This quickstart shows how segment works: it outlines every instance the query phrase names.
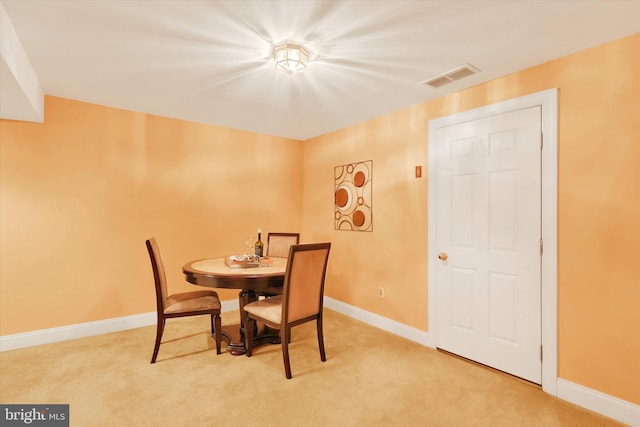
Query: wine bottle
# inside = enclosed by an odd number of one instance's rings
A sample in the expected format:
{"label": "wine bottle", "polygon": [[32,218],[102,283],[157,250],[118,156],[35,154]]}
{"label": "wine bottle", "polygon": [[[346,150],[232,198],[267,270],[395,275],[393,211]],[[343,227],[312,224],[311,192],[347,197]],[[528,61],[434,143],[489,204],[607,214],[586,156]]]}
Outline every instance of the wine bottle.
{"label": "wine bottle", "polygon": [[263,257],[264,244],[261,240],[261,229],[258,229],[258,237],[256,242],[255,243],[255,255],[261,257]]}

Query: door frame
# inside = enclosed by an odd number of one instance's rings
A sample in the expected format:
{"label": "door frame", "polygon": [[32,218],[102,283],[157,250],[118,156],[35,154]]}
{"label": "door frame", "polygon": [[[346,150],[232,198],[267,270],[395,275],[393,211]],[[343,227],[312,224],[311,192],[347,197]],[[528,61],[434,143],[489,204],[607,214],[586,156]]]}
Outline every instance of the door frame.
{"label": "door frame", "polygon": [[541,127],[543,135],[543,147],[541,155],[542,218],[541,231],[544,244],[541,259],[541,295],[542,391],[557,396],[557,310],[557,188],[558,90],[554,88],[482,107],[430,120],[428,124],[428,238],[428,345],[435,348],[438,343],[436,323],[437,297],[436,277],[438,248],[436,240],[437,232],[436,210],[437,174],[436,147],[429,141],[435,141],[438,128],[517,110],[541,106]]}

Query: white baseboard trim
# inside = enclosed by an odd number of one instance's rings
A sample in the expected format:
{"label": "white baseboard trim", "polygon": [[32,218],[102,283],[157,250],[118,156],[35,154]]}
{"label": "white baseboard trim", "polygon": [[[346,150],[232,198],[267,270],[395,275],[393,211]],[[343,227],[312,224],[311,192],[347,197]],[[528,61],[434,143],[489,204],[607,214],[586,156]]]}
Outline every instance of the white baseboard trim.
{"label": "white baseboard trim", "polygon": [[557,397],[572,403],[603,415],[634,427],[640,427],[640,406],[632,403],[574,383],[564,379],[558,378],[557,383]]}
{"label": "white baseboard trim", "polygon": [[[562,379],[557,379],[557,397],[631,426],[640,427],[640,406],[631,403]],[[428,332],[424,332],[359,308],[325,296],[324,306],[333,310],[371,325],[429,347],[435,348],[432,337]]]}
{"label": "white baseboard trim", "polygon": [[[155,311],[151,312],[116,318],[46,329],[29,332],[3,336],[0,337],[0,352],[33,346],[103,334],[148,326],[156,324],[157,315]],[[229,311],[238,310],[239,306],[238,300],[230,300],[228,301],[222,301],[222,312]]]}
{"label": "white baseboard trim", "polygon": [[156,312],[149,312],[140,314],[104,320],[34,331],[30,332],[4,336],[0,337],[0,351],[5,351],[44,344],[103,334],[135,328],[152,325],[156,322]]}
{"label": "white baseboard trim", "polygon": [[324,296],[324,306],[328,308],[353,318],[364,322],[370,325],[400,336],[425,346],[434,348],[431,341],[428,333],[373,313],[364,310],[329,297]]}

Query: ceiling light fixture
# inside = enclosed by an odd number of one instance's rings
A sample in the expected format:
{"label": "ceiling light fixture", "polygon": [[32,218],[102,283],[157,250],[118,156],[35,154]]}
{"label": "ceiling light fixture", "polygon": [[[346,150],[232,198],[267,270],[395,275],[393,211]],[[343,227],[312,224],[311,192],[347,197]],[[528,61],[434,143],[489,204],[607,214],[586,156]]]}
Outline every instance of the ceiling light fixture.
{"label": "ceiling light fixture", "polygon": [[303,72],[306,69],[308,54],[301,46],[290,44],[284,44],[274,48],[273,55],[276,69],[280,70],[290,75],[299,74]]}

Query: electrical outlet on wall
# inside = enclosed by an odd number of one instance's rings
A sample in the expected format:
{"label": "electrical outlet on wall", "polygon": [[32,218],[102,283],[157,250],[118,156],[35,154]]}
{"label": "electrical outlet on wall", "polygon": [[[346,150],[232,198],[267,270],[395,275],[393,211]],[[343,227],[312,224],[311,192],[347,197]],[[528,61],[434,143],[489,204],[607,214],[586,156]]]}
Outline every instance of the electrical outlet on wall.
{"label": "electrical outlet on wall", "polygon": [[383,285],[379,285],[378,292],[378,297],[382,299],[384,299],[384,287]]}

